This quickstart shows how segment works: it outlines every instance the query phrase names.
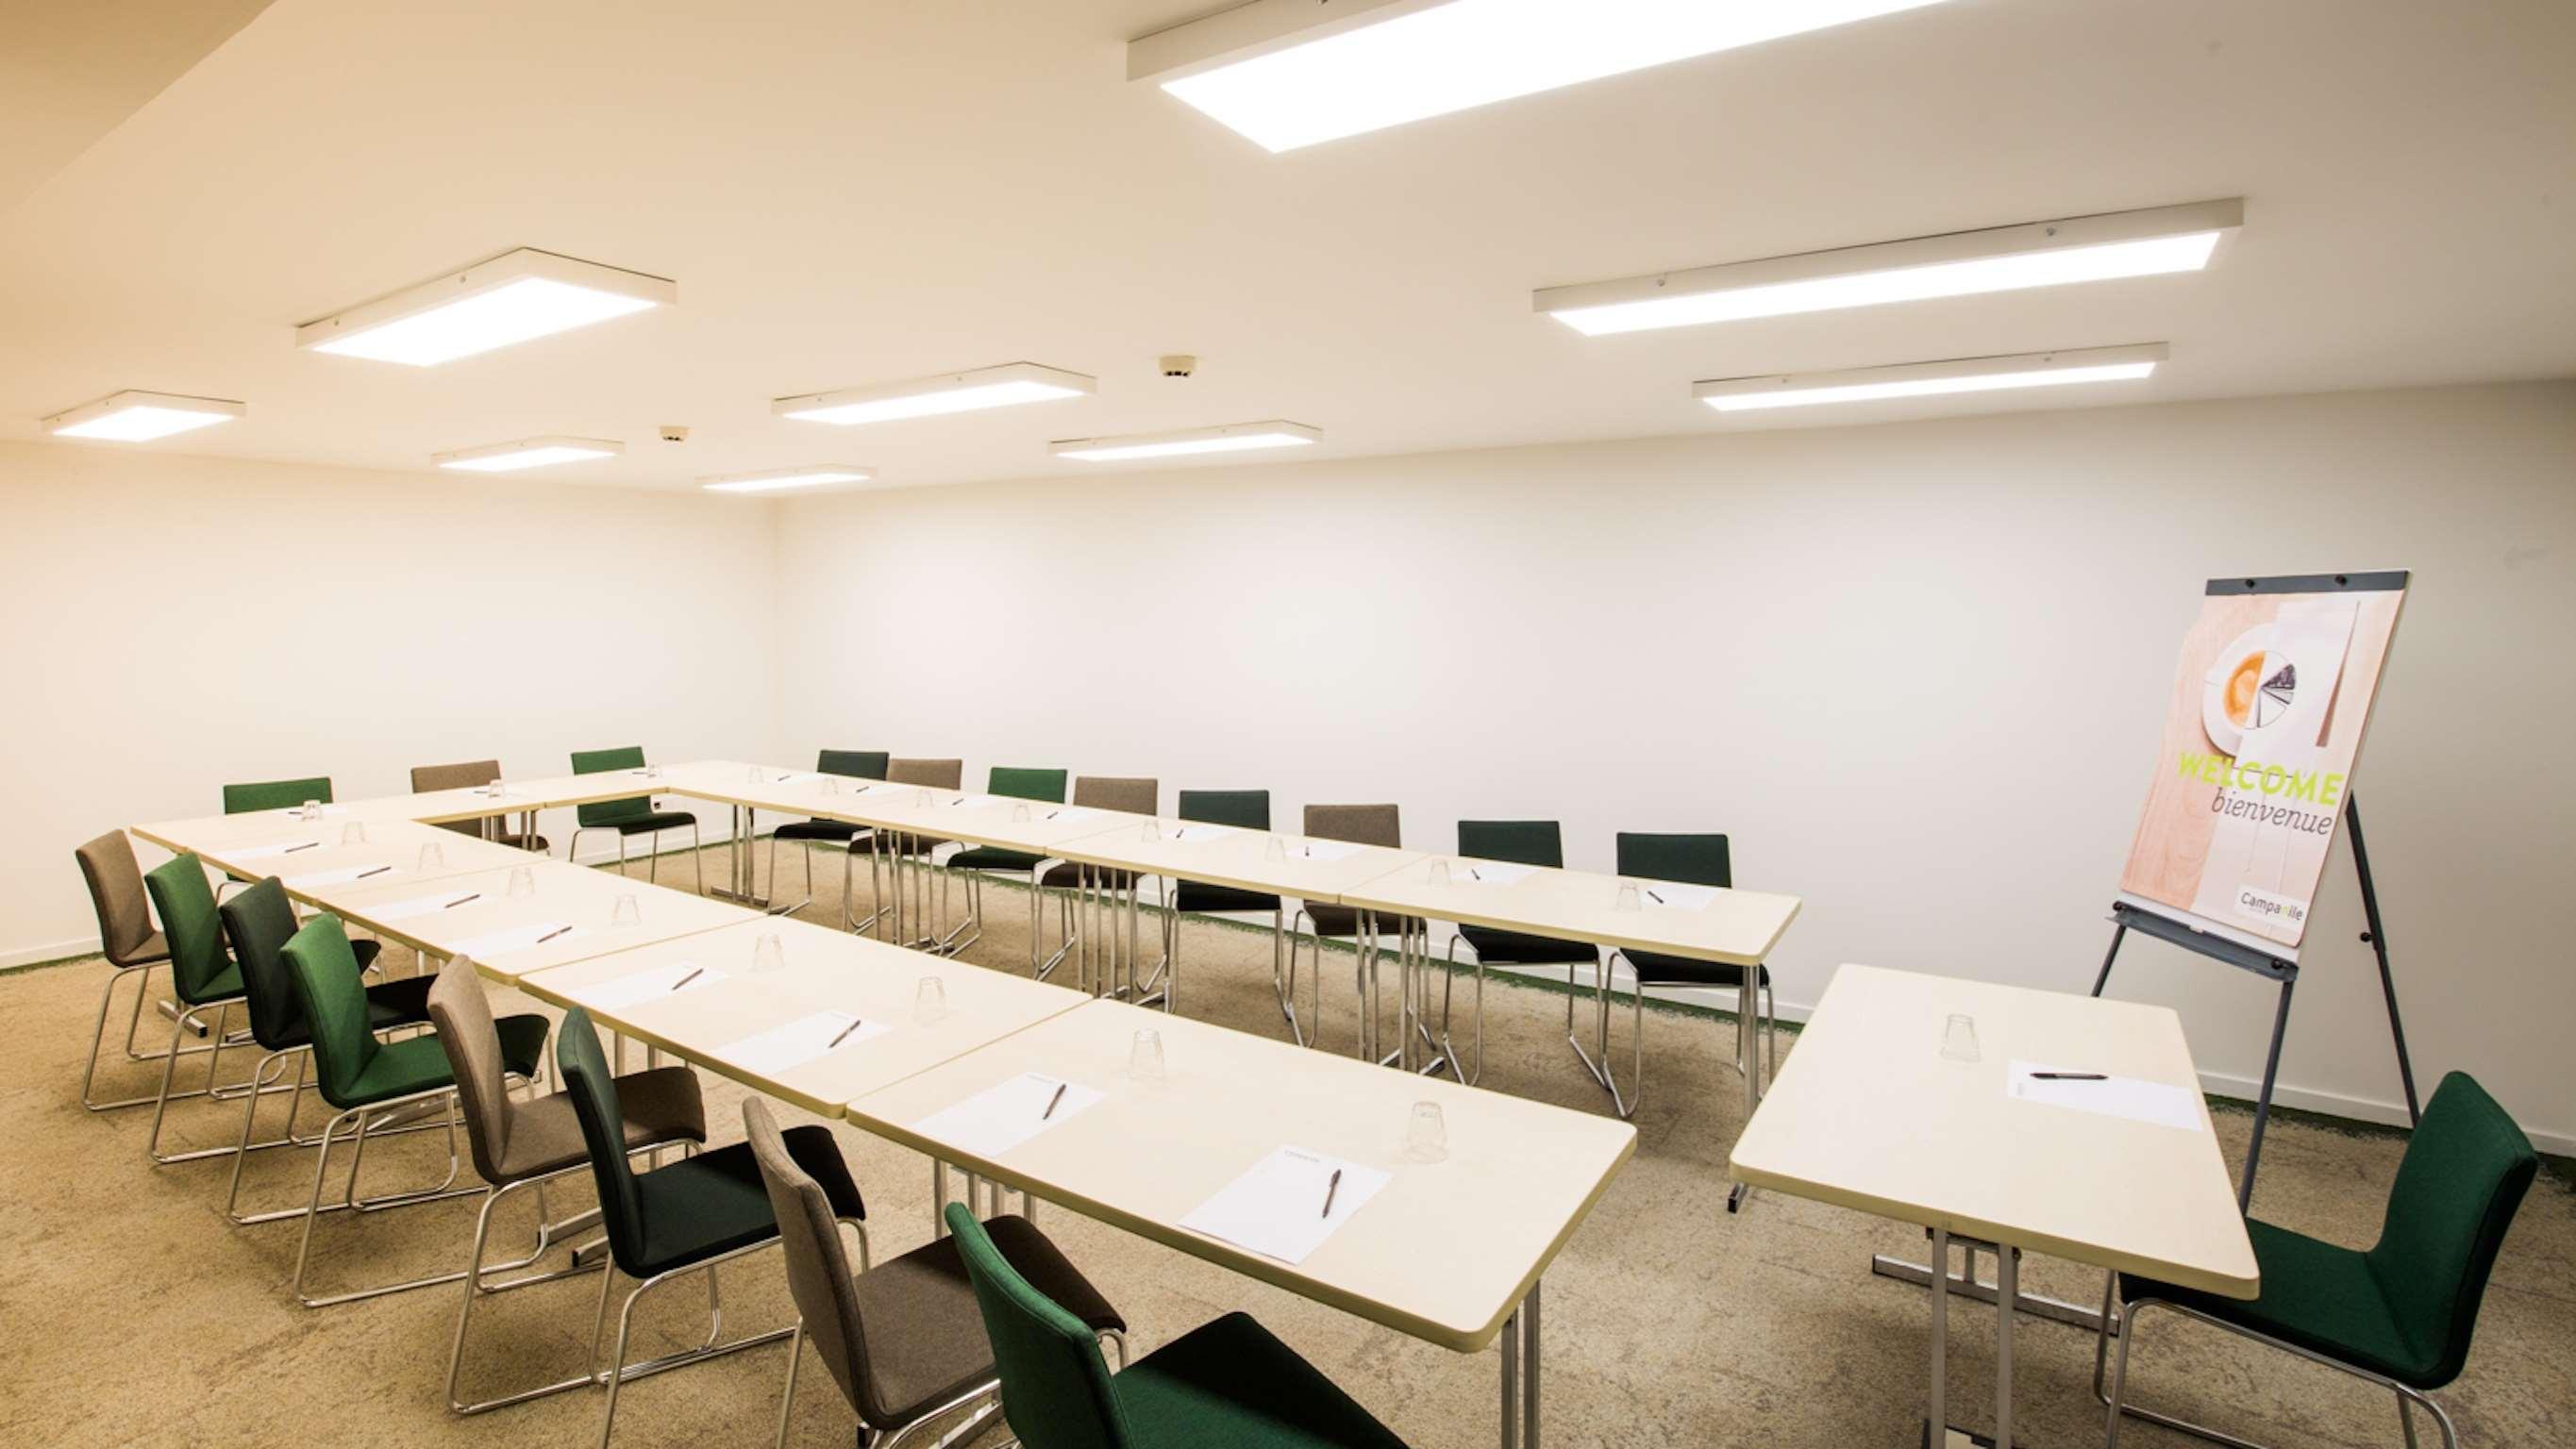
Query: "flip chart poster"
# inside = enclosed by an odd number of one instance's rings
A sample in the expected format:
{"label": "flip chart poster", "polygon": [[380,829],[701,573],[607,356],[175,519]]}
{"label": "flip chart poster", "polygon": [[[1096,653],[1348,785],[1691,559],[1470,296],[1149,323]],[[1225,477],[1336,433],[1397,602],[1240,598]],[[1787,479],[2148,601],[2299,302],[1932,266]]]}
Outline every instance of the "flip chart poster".
{"label": "flip chart poster", "polygon": [[2404,598],[2405,572],[2210,581],[2200,617],[2187,635],[2149,794],[2120,884],[2123,901],[2294,961],[2345,801],[2369,713]]}

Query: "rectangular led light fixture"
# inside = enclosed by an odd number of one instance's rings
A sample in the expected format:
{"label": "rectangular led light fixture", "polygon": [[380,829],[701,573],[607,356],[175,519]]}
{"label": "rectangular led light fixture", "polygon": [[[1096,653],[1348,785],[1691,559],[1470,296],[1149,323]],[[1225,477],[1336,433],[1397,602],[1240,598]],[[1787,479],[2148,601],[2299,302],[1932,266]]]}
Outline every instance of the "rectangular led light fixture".
{"label": "rectangular led light fixture", "polygon": [[1952,360],[1799,375],[1779,375],[1695,383],[1692,395],[1713,409],[1726,413],[1940,395],[2145,379],[2168,357],[2168,345],[2162,343]]}
{"label": "rectangular led light fixture", "polygon": [[1051,444],[1051,454],[1057,458],[1090,461],[1121,461],[1150,459],[1189,454],[1220,453],[1312,445],[1321,439],[1320,429],[1288,421],[1272,420],[1179,431],[1060,441]]}
{"label": "rectangular led light fixture", "polygon": [[441,468],[482,472],[505,472],[622,455],[623,442],[560,436],[543,436],[431,455],[434,463]]}
{"label": "rectangular led light fixture", "polygon": [[902,382],[775,399],[773,414],[794,419],[849,425],[964,412],[1094,394],[1097,386],[1095,377],[1025,362],[1012,363]]}
{"label": "rectangular led light fixture", "polygon": [[813,464],[792,467],[703,478],[700,485],[708,491],[746,493],[777,491],[844,483],[872,481],[874,475],[871,469],[839,464]]}
{"label": "rectangular led light fixture", "polygon": [[421,366],[434,365],[678,301],[676,284],[670,280],[522,247],[395,294],[300,326],[295,335],[298,348]]}
{"label": "rectangular led light fixture", "polygon": [[1255,0],[1137,39],[1128,45],[1129,80],[1156,79],[1164,90],[1274,153],[1622,73],[1936,3],[1932,0],[1332,0]]}
{"label": "rectangular led light fixture", "polygon": [[41,424],[56,436],[131,442],[147,441],[228,421],[246,415],[246,405],[240,402],[129,390],[43,419]]}
{"label": "rectangular led light fixture", "polygon": [[1543,289],[1534,293],[1534,308],[1590,336],[2195,270],[2205,267],[2223,236],[2243,225],[2243,201],[2237,198],[2001,227],[1720,265],[1631,279]]}

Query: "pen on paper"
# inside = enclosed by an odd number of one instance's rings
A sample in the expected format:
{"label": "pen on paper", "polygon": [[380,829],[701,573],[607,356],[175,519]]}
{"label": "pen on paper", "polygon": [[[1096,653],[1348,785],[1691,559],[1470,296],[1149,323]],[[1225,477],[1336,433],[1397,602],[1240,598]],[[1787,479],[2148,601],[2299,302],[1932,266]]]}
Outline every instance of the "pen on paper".
{"label": "pen on paper", "polygon": [[861,1019],[854,1016],[846,1026],[828,1042],[825,1049],[827,1052],[837,1048],[841,1043],[862,1025]]}
{"label": "pen on paper", "polygon": [[1043,818],[1047,820],[1052,820],[1058,817],[1059,811],[1051,811]]}
{"label": "pen on paper", "polygon": [[2081,1072],[2037,1071],[2030,1074],[2033,1080],[2067,1081],[2102,1081],[2108,1079],[2106,1074]]}
{"label": "pen on paper", "polygon": [[451,909],[480,898],[480,892],[473,892],[443,903],[441,909]]}
{"label": "pen on paper", "polygon": [[1041,1116],[1041,1121],[1050,1120],[1054,1111],[1064,1097],[1068,1084],[1060,1082],[1057,1086]]}
{"label": "pen on paper", "polygon": [[1649,888],[1645,894],[1656,903],[1660,905],[1665,903],[1663,898],[1655,891]]}
{"label": "pen on paper", "polygon": [[307,849],[318,848],[320,841],[309,841],[288,847],[282,853],[295,853]]}
{"label": "pen on paper", "polygon": [[393,867],[387,864],[359,872],[353,879],[365,879],[373,876],[391,871]]}
{"label": "pen on paper", "polygon": [[1470,872],[1471,878],[1481,882],[1481,873],[1475,868],[1471,867]]}
{"label": "pen on paper", "polygon": [[1343,1169],[1335,1168],[1332,1173],[1328,1182],[1328,1189],[1319,1218],[1328,1218],[1343,1174]]}
{"label": "pen on paper", "polygon": [[703,974],[705,967],[696,967],[675,982],[669,989],[672,993],[677,991],[699,976]]}
{"label": "pen on paper", "polygon": [[537,938],[536,944],[544,944],[574,929],[568,924],[559,927]]}

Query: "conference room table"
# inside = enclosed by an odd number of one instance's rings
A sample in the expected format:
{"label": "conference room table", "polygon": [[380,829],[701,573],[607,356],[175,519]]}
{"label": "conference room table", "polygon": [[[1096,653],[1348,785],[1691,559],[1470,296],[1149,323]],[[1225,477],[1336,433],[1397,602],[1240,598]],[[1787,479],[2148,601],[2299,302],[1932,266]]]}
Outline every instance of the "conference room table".
{"label": "conference room table", "polygon": [[241,880],[277,875],[291,897],[302,899],[311,887],[351,880],[424,880],[530,860],[528,853],[470,835],[418,823],[394,811],[371,812],[352,807],[307,822],[288,811],[262,811],[150,823],[131,827],[133,835],[173,853],[194,853],[206,864]]}
{"label": "conference room table", "polygon": [[[1933,1235],[1928,1426],[1941,1426],[1952,1449],[1978,1442],[1948,1422],[1945,1379],[1950,1243],[1992,1249],[1997,1260],[1996,1449],[2011,1449],[2013,1343],[2020,1257],[2025,1250],[2242,1299],[2259,1294],[2259,1271],[2177,1014],[2166,1007],[1844,964],[1816,1006],[1769,1094],[1735,1145],[1728,1170],[1739,1181],[1925,1227]],[[2078,1073],[2057,1081],[2032,1074]]]}
{"label": "conference room table", "polygon": [[[301,898],[379,936],[442,962],[460,954],[471,956],[485,974],[506,984],[571,961],[765,918],[759,913],[683,890],[657,887],[607,871],[510,850],[514,863],[430,880],[351,881],[310,888]],[[633,920],[619,921],[620,903],[633,902]],[[512,894],[515,881],[525,893]]]}

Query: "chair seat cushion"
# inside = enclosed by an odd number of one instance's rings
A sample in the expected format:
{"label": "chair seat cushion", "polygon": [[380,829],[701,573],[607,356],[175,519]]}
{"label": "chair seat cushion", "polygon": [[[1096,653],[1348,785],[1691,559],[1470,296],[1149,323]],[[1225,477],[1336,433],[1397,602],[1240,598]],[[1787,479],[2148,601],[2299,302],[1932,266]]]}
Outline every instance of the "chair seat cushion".
{"label": "chair seat cushion", "polygon": [[191,993],[173,981],[173,994],[185,1005],[193,1007],[226,1003],[242,999],[244,992],[240,967],[227,956],[224,968],[207,981],[199,991]]}
{"label": "chair seat cushion", "polygon": [[909,856],[929,854],[952,843],[943,838],[906,834],[890,831],[874,832],[874,847],[888,854]]}
{"label": "chair seat cushion", "polygon": [[687,812],[649,810],[641,816],[618,820],[609,825],[622,836],[656,833],[670,829],[694,827],[697,823],[696,816]]}
{"label": "chair seat cushion", "polygon": [[1475,950],[1478,960],[1486,964],[1528,965],[1589,964],[1597,962],[1600,954],[1597,946],[1587,943],[1477,926],[1462,925],[1459,932]]}
{"label": "chair seat cushion", "polygon": [[952,856],[944,863],[949,869],[960,870],[1026,872],[1034,869],[1045,858],[1038,855],[992,847],[973,847]]}
{"label": "chair seat cushion", "polygon": [[1402,1449],[1403,1442],[1328,1378],[1246,1314],[1230,1313],[1199,1327],[1112,1377],[1119,1403],[1139,1449]]}
{"label": "chair seat cushion", "polygon": [[[685,1066],[668,1066],[624,1074],[614,1078],[629,1149],[685,1141],[704,1142],[705,1128],[701,1090],[692,1069]],[[586,1163],[589,1155],[571,1096],[557,1091],[512,1106],[508,1139],[496,1164],[502,1181],[518,1181]]]}
{"label": "chair seat cushion", "polygon": [[[636,1175],[643,1231],[643,1252],[638,1262],[619,1262],[619,1270],[641,1280],[772,1239],[777,1231],[771,1204],[749,1143],[741,1141]],[[791,1158],[821,1185],[837,1217],[864,1219],[864,1205],[829,1128],[806,1124],[781,1133]]]}
{"label": "chair seat cushion", "polygon": [[510,832],[502,832],[495,837],[499,843],[538,854],[550,853],[550,844],[544,836]]}
{"label": "chair seat cushion", "polygon": [[2263,1290],[2255,1300],[2233,1299],[2125,1273],[2119,1279],[2123,1303],[2149,1298],[2166,1301],[2418,1388],[2437,1389],[2435,1349],[2410,1344],[2362,1254],[2250,1218],[2245,1223],[2257,1262]]}
{"label": "chair seat cushion", "polygon": [[[380,1044],[348,1094],[323,1094],[331,1106],[342,1111],[453,1085],[450,1065],[442,1043],[433,1032]],[[500,1038],[505,1069],[524,1078],[533,1078],[543,1057],[550,1024],[545,1017],[531,1013],[501,1017],[495,1024]]]}
{"label": "chair seat cushion", "polygon": [[[1745,970],[1742,966],[1655,953],[1622,949],[1620,956],[1633,970],[1639,980],[1649,985],[1686,984],[1741,989]],[[1758,969],[1759,984],[1766,987],[1771,983],[1767,965]]]}
{"label": "chair seat cushion", "polygon": [[[1040,881],[1041,886],[1051,889],[1073,890],[1080,885],[1083,867],[1073,862],[1062,862],[1048,870]],[[1125,891],[1133,888],[1138,878],[1134,871],[1093,868],[1092,875],[1104,888]]]}
{"label": "chair seat cushion", "polygon": [[160,929],[154,929],[129,953],[121,958],[111,957],[111,963],[121,969],[135,968],[167,962],[169,950],[165,935]]}
{"label": "chair seat cushion", "polygon": [[1175,889],[1173,907],[1179,911],[1206,913],[1243,912],[1271,912],[1280,909],[1280,898],[1276,895],[1183,880]]}
{"label": "chair seat cushion", "polygon": [[815,819],[781,823],[773,832],[775,838],[782,841],[849,843],[865,831],[867,827],[845,822]]}
{"label": "chair seat cushion", "polygon": [[[943,1237],[857,1275],[852,1282],[860,1319],[867,1335],[870,1404],[860,1410],[873,1428],[893,1432],[994,1377],[993,1353],[955,1239]],[[995,1247],[1025,1280],[1097,1333],[1126,1331],[1124,1319],[1052,1243],[1022,1217],[1004,1215],[983,1224]]]}
{"label": "chair seat cushion", "polygon": [[[1353,938],[1360,934],[1359,918],[1362,913],[1357,908],[1309,901],[1304,907],[1311,935],[1328,938]],[[1427,922],[1421,917],[1401,917],[1380,913],[1376,926],[1381,935],[1392,937],[1406,930],[1427,930]]]}

